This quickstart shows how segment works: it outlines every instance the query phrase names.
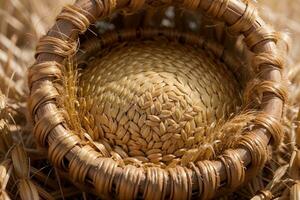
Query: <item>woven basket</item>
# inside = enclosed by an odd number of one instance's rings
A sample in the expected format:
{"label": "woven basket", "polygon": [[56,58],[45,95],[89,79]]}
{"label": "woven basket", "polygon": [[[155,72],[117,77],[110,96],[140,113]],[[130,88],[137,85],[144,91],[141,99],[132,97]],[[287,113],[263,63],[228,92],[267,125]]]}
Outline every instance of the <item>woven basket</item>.
{"label": "woven basket", "polygon": [[[49,160],[68,178],[84,190],[94,193],[103,199],[190,199],[194,198],[209,199],[235,190],[257,174],[264,166],[271,148],[275,148],[282,140],[281,116],[286,95],[282,80],[283,59],[276,44],[276,35],[257,14],[254,6],[249,3],[236,0],[168,0],[78,0],[74,5],[65,7],[53,27],[39,42],[36,55],[36,63],[30,68],[29,75],[30,98],[29,106],[35,127],[34,132],[37,141],[48,150]],[[135,13],[141,10],[152,10],[169,5],[204,14],[225,23],[229,33],[243,38],[244,44],[251,55],[252,63],[247,63],[220,43],[192,33],[157,27],[111,31],[98,37],[93,37],[86,33],[90,25],[119,11]],[[61,94],[66,82],[62,81],[68,74],[63,70],[71,59],[76,60],[78,67],[73,74],[79,73],[75,96],[77,105],[75,115],[61,103],[69,93]],[[215,140],[219,143],[214,150],[208,151],[209,147],[204,145]]]}

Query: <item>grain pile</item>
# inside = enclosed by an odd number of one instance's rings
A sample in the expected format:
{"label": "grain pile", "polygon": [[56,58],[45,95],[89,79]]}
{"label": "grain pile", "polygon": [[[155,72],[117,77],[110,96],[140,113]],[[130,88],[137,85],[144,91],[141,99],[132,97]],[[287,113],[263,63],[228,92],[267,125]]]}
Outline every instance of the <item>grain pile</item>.
{"label": "grain pile", "polygon": [[[81,185],[73,185],[68,179],[68,175],[52,167],[47,158],[47,150],[36,144],[33,135],[33,129],[26,105],[28,92],[26,76],[27,66],[32,65],[35,44],[38,38],[47,31],[61,7],[59,5],[44,1],[22,0],[0,2],[1,14],[4,19],[1,23],[0,41],[1,45],[0,52],[0,82],[0,127],[1,135],[0,139],[1,159],[0,172],[1,198],[6,199],[14,199],[18,198],[27,199],[38,199],[38,196],[47,199],[69,198],[73,199],[92,198],[93,192]],[[299,31],[296,13],[297,9],[293,11],[298,6],[298,1],[285,2],[278,6],[266,1],[261,6],[261,10],[271,11],[264,17],[273,22],[277,22],[280,18],[279,28],[284,31],[289,31],[294,42],[292,46],[288,46],[283,42],[283,48],[288,48],[291,56],[286,69],[287,79],[291,93],[284,111],[284,138],[277,151],[273,152],[270,160],[259,176],[241,189],[228,197],[230,199],[238,199],[245,198],[262,199],[283,198],[299,199],[300,193],[299,185],[300,175],[300,154],[298,150],[300,141],[300,128],[298,128],[300,118],[299,107],[300,93],[299,87],[300,81],[299,76],[300,70],[297,64],[298,46],[299,41],[296,36]],[[77,78],[77,74],[71,74],[65,85],[74,84],[72,78]],[[155,116],[150,115],[150,121],[157,122],[157,127],[164,129]],[[211,33],[212,22],[208,20],[204,30]],[[80,192],[76,187],[92,193]],[[85,124],[85,129],[92,128],[89,124]],[[93,130],[90,135],[94,140],[98,137],[92,134]],[[145,94],[145,99],[151,99],[149,94]],[[180,116],[174,112],[174,118]],[[100,24],[106,28],[108,24]],[[81,99],[83,104],[87,99]],[[290,16],[282,15],[287,12]],[[46,17],[45,13],[52,13]],[[85,80],[83,75],[80,80]],[[282,39],[287,38],[283,34]],[[82,82],[83,88],[86,83]],[[133,131],[136,126],[132,125]],[[128,22],[128,27],[132,24]],[[135,155],[139,153],[134,151]]]}

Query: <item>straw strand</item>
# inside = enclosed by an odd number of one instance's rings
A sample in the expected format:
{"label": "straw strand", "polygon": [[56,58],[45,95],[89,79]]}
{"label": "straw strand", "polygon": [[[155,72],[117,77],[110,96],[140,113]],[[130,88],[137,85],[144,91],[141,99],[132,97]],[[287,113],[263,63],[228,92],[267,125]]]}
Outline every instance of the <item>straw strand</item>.
{"label": "straw strand", "polygon": [[58,15],[57,20],[61,20],[61,19],[69,21],[78,29],[80,33],[85,33],[88,28],[90,24],[90,23],[89,19],[85,16],[86,12],[82,9],[77,6],[73,5],[68,5],[63,8],[62,12]]}
{"label": "straw strand", "polygon": [[238,20],[233,24],[228,27],[228,32],[234,35],[241,33],[243,33],[247,31],[252,27],[253,23],[256,19],[256,9],[252,4],[248,2],[246,9],[244,13],[239,20]]}
{"label": "straw strand", "polygon": [[45,36],[41,38],[36,48],[36,53],[35,57],[37,57],[39,54],[44,53],[52,54],[66,58],[67,57],[74,55],[77,49],[77,42],[73,41],[68,41],[54,37],[50,36]]}

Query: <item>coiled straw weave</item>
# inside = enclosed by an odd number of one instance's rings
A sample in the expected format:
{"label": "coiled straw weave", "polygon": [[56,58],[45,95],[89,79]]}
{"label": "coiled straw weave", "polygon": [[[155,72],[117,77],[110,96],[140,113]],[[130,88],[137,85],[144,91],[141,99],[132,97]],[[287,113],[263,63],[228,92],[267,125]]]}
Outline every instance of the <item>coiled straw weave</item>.
{"label": "coiled straw weave", "polygon": [[239,87],[235,78],[226,67],[219,63],[215,63],[211,56],[200,49],[196,49],[191,46],[158,40],[159,41],[133,41],[116,47],[108,54],[98,59],[93,60],[83,72],[80,78],[80,87],[82,91],[80,105],[87,105],[79,115],[86,116],[81,123],[91,136],[93,140],[102,140],[116,147],[119,155],[126,160],[130,154],[130,159],[136,158],[143,162],[164,165],[181,157],[187,152],[191,152],[199,147],[204,136],[204,124],[209,124],[230,114],[240,103]]}
{"label": "coiled straw weave", "polygon": [[[283,59],[276,44],[276,33],[269,28],[257,14],[255,7],[248,2],[236,0],[144,0],[78,0],[74,5],[66,7],[58,17],[57,22],[39,42],[36,53],[36,62],[31,68],[29,74],[30,97],[29,106],[35,126],[35,137],[42,145],[47,147],[50,161],[62,171],[66,172],[71,180],[80,184],[87,184],[99,197],[125,199],[190,199],[194,198],[209,199],[236,189],[257,174],[263,167],[266,161],[269,147],[276,148],[282,138],[281,115],[286,96],[286,91],[282,82]],[[115,31],[102,36],[96,40],[89,39],[79,46],[79,34],[85,34],[91,24],[116,12],[133,13],[143,9],[156,9],[170,5],[203,13],[225,23],[230,34],[244,37],[244,44],[253,55],[253,62],[248,64],[256,75],[247,84],[245,90],[239,74],[246,71],[240,61],[233,64],[234,56],[220,44],[193,34],[169,29],[140,28],[132,30]],[[64,63],[74,57],[78,60],[80,74],[78,79],[79,129],[70,124],[71,117],[60,103]],[[201,153],[201,145],[210,137],[223,143],[213,157]],[[212,136],[203,129],[207,124],[228,119],[218,131],[226,134],[221,137]],[[226,123],[234,123],[243,124],[237,129],[231,129]],[[226,143],[225,139],[230,140],[230,135],[240,135],[233,140]],[[243,111],[236,112],[241,105]],[[84,53],[77,50],[82,48]],[[236,116],[229,116],[235,112]]]}

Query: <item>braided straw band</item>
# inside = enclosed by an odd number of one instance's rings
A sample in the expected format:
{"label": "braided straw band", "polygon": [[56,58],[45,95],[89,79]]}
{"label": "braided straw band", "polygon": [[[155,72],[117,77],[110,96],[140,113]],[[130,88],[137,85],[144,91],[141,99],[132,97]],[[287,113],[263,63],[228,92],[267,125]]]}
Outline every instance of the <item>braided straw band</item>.
{"label": "braided straw band", "polygon": [[[282,92],[270,89],[270,84],[268,87],[258,87],[262,95],[261,103],[257,106],[269,120],[265,123],[260,118],[252,122],[256,128],[247,137],[260,142],[243,141],[235,151],[239,156],[226,155],[226,159],[198,163],[191,168],[177,166],[168,172],[168,176],[160,174],[158,178],[151,177],[151,180],[161,180],[156,183],[146,184],[148,180],[145,173],[139,173],[138,177],[126,174],[123,167],[118,166],[116,161],[111,158],[100,158],[94,159],[95,154],[88,154],[86,160],[91,162],[81,162],[78,152],[81,148],[80,141],[67,127],[62,120],[56,120],[60,123],[55,126],[52,121],[50,126],[44,129],[42,127],[37,129],[36,135],[38,138],[41,130],[43,135],[40,139],[50,146],[50,158],[53,163],[67,171],[69,167],[64,165],[64,160],[74,160],[74,155],[78,157],[78,162],[90,167],[87,173],[83,170],[82,174],[88,178],[99,193],[107,195],[111,194],[112,189],[120,179],[123,186],[125,182],[132,184],[140,183],[138,194],[145,194],[145,199],[148,195],[144,192],[149,189],[146,185],[151,185],[152,190],[157,184],[159,192],[163,193],[162,197],[169,197],[173,199],[191,198],[191,191],[202,192],[198,195],[203,198],[210,198],[220,189],[219,182],[230,180],[229,185],[236,186],[242,184],[244,178],[229,177],[234,175],[231,170],[226,170],[226,162],[234,162],[238,166],[241,162],[245,167],[252,163],[257,148],[253,147],[254,144],[262,144],[266,149],[272,135],[275,144],[279,142],[278,128],[268,127],[277,124],[281,117],[283,105]],[[210,16],[216,16],[234,29],[233,33],[245,36],[248,47],[254,54],[278,56],[277,48],[275,43],[276,39],[270,30],[266,28],[265,23],[253,12],[246,11],[248,7],[243,1],[233,0],[224,3],[224,0],[205,0],[189,3],[196,0],[177,0],[177,6],[189,5],[189,9],[200,10],[207,14],[208,8]],[[62,63],[64,59],[72,56],[77,48],[74,41],[78,41],[78,33],[83,32],[86,27],[87,20],[81,23],[73,22],[75,18],[64,15],[51,29],[38,47],[36,64],[52,61]],[[47,117],[50,121],[50,116],[60,112],[57,105],[57,96],[53,95],[57,89],[52,82],[54,77],[44,73],[45,77],[39,76],[34,83],[29,82],[31,94],[30,107],[35,123]],[[74,4],[81,9],[72,9],[77,11],[82,9],[91,23],[98,17],[107,17],[117,9],[126,9],[126,5],[137,5],[128,0],[79,0]],[[259,80],[280,84],[282,79],[281,71],[282,67],[273,61],[278,59],[267,59],[263,62],[260,56],[260,62],[252,62],[255,63],[265,63],[260,66],[252,66],[259,71]],[[122,198],[129,199],[135,196],[137,188],[127,186],[127,191]],[[144,4],[159,5],[164,5],[173,1],[146,0]],[[51,88],[52,94],[43,93],[44,87]],[[125,168],[127,173],[133,173],[135,170]],[[213,3],[216,8],[212,8],[212,3],[217,1],[221,4]],[[118,186],[118,191],[123,191],[122,186]],[[200,179],[199,175],[204,175],[206,179]],[[262,166],[251,166],[251,168],[261,168]],[[256,159],[255,163],[265,164]],[[73,16],[80,13],[73,12]],[[82,180],[80,176],[75,179]],[[83,19],[82,16],[75,19]],[[260,154],[258,158],[264,158]],[[235,169],[241,169],[240,165]],[[266,88],[267,92],[261,91]],[[217,7],[222,8],[221,12]],[[256,152],[263,155],[263,152]],[[227,159],[227,156],[234,159]],[[180,190],[175,189],[180,186]],[[70,9],[68,15],[72,12]],[[239,184],[235,181],[242,182]],[[44,98],[37,94],[41,94]]]}

